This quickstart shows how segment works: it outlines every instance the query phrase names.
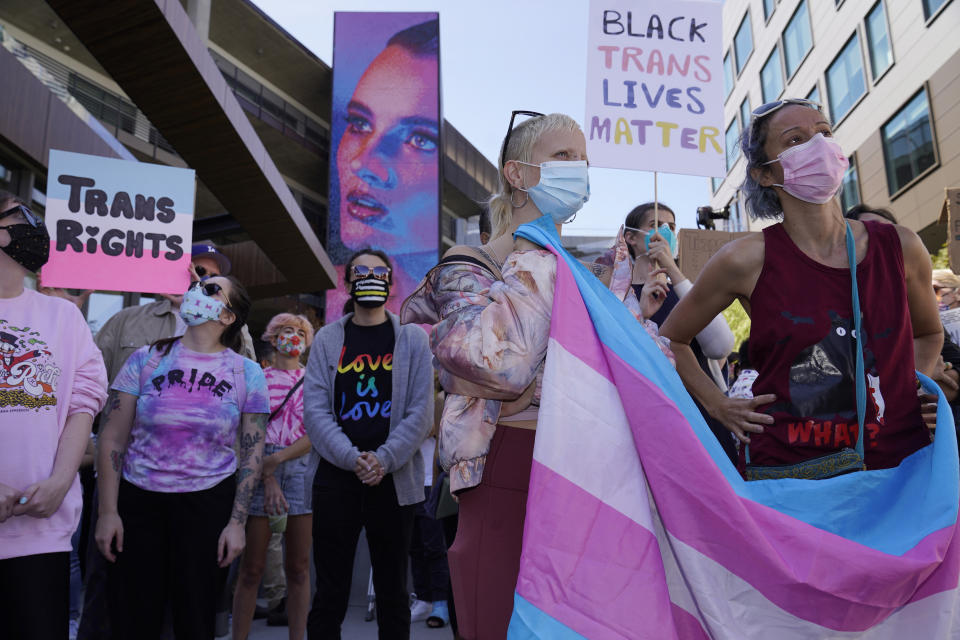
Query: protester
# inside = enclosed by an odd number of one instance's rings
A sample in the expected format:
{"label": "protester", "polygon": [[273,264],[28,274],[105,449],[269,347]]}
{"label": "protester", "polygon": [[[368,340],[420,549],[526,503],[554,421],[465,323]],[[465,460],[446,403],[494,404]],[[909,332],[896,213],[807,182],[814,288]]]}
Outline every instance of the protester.
{"label": "protester", "polygon": [[231,277],[213,277],[192,284],[179,308],[187,328],[183,336],[164,339],[134,352],[116,377],[98,448],[99,517],[95,536],[98,547],[109,562],[108,591],[113,638],[159,638],[165,606],[170,603],[176,640],[214,636],[216,604],[226,578],[226,567],[243,551],[248,507],[261,470],[264,432],[270,402],[260,366],[234,352],[251,303],[242,286]]}
{"label": "protester", "polygon": [[[662,203],[647,202],[636,207],[627,214],[624,224],[623,238],[628,248],[633,262],[632,281],[632,291],[638,298],[645,283],[655,277],[659,267],[670,281],[661,308],[650,318],[658,327],[662,326],[681,298],[689,292],[693,286],[689,279],[681,272],[676,261],[678,254],[675,215],[672,209]],[[717,314],[690,344],[699,365],[722,391],[726,391],[726,381],[720,372],[719,362],[728,357],[734,345],[734,336],[722,314]],[[702,407],[698,405],[705,420],[729,457],[733,460],[737,457],[734,440],[722,424],[711,417]],[[606,264],[612,264],[610,251],[598,261]]]}
{"label": "protester", "polygon": [[848,219],[859,220],[862,222],[867,221],[872,221],[876,222],[898,224],[898,221],[892,212],[885,208],[873,207],[867,204],[861,203],[851,207],[844,213],[844,217]]}
{"label": "protester", "polygon": [[[930,442],[921,415],[913,367],[930,375],[941,349],[942,332],[930,283],[930,258],[918,236],[904,227],[873,222],[845,221],[836,196],[847,166],[847,157],[833,140],[831,127],[819,105],[806,100],[786,99],[756,108],[741,145],[749,167],[742,187],[752,216],[784,220],[765,229],[762,235],[742,238],[724,246],[706,265],[692,291],[682,299],[662,329],[677,353],[677,370],[696,398],[745,444],[739,462],[748,477],[824,477],[865,467],[872,469],[892,467]],[[759,371],[751,400],[729,398],[721,394],[697,365],[689,344],[708,322],[737,298],[751,313],[750,357]],[[863,352],[869,395],[861,430],[851,428],[857,421],[853,336],[857,328],[853,312],[851,267],[847,251],[848,238],[855,244],[856,280],[862,314]],[[853,449],[862,434],[864,460]]]}
{"label": "protester", "polygon": [[[183,294],[161,294],[151,303],[129,306],[114,314],[97,333],[94,339],[103,356],[110,385],[129,358],[136,350],[162,339],[183,335],[186,325],[179,313]],[[88,546],[83,607],[77,640],[97,640],[111,636],[106,590],[106,561],[94,543]],[[231,265],[228,259],[210,244],[198,243],[192,246],[189,275],[191,282],[198,282],[202,278],[229,275]],[[93,504],[89,530],[94,531],[96,527],[98,493],[95,488],[92,499]]]}
{"label": "protester", "polygon": [[399,318],[384,308],[393,281],[390,260],[385,253],[374,250],[361,250],[347,261],[344,282],[354,304],[353,312],[322,328],[311,351],[304,386],[306,430],[313,446],[316,470],[313,488],[313,552],[318,586],[307,623],[309,639],[339,638],[348,603],[355,550],[361,528],[365,529],[371,559],[380,639],[410,637],[410,617],[407,571],[415,505],[423,500],[424,462],[418,449],[432,427],[433,416],[433,368],[426,334],[417,326],[401,326]]}
{"label": "protester", "polygon": [[304,316],[282,312],[271,319],[261,339],[275,347],[274,364],[264,371],[270,398],[271,413],[267,423],[262,475],[251,501],[246,529],[247,546],[241,560],[239,577],[233,600],[232,639],[239,640],[247,638],[255,607],[257,590],[264,575],[268,544],[271,538],[269,516],[287,515],[284,534],[286,545],[285,571],[287,588],[286,608],[290,639],[302,640],[305,633],[310,594],[309,575],[309,558],[311,538],[311,511],[306,483],[308,460],[306,454],[312,449],[303,425],[303,390],[304,368],[300,360],[312,343],[314,333],[312,325]]}
{"label": "protester", "polygon": [[[460,635],[465,639],[506,637],[518,574],[526,499],[539,406],[539,388],[549,333],[557,262],[554,254],[512,233],[522,224],[542,219],[557,228],[574,217],[589,196],[585,141],[579,126],[567,115],[514,112],[501,152],[499,189],[489,204],[494,229],[493,240],[482,248],[454,247],[404,304],[403,321],[435,324],[430,338],[442,385],[447,392],[439,442],[441,464],[449,470],[451,490],[459,495],[460,518],[455,543],[448,553]],[[618,267],[603,273],[612,285],[617,279]],[[533,116],[513,128],[516,115]],[[655,327],[647,321],[644,327],[656,338]],[[651,285],[643,299],[653,299]]]}
{"label": "protester", "polygon": [[417,506],[415,516],[410,555],[415,598],[411,606],[411,622],[425,620],[428,627],[436,628],[443,627],[451,621],[448,605],[448,594],[450,578],[442,524],[435,518],[436,514],[428,512],[426,507],[433,483],[434,456],[436,447],[436,434],[433,430],[421,446],[420,451],[425,464],[424,491],[425,501]]}
{"label": "protester", "polygon": [[51,240],[44,224],[13,194],[0,190],[0,400],[0,589],[0,612],[4,637],[28,640],[62,639],[68,637],[71,538],[78,527],[82,503],[78,469],[88,441],[94,415],[100,410],[108,393],[105,367],[82,315],[74,303],[24,288],[24,279],[47,262]]}

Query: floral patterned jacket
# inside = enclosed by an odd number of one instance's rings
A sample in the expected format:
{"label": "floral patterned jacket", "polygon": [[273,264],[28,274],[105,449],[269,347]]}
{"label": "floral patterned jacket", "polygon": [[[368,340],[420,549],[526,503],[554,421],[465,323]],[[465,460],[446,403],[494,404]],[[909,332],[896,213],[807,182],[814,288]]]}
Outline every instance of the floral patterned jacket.
{"label": "floral patterned jacket", "polygon": [[[531,405],[539,405],[539,390],[549,334],[556,270],[556,257],[546,249],[512,252],[503,265],[501,279],[477,262],[467,259],[447,258],[428,273],[418,288],[404,303],[401,313],[402,322],[433,324],[430,339],[441,385],[447,393],[440,425],[438,445],[440,464],[450,472],[451,492],[479,485],[492,438],[504,404],[521,396],[535,382]],[[634,314],[668,357],[673,360],[667,341],[659,337],[654,323],[642,319],[636,296],[626,294],[630,287],[631,270],[625,244],[620,242],[622,251],[613,265],[609,286]]]}

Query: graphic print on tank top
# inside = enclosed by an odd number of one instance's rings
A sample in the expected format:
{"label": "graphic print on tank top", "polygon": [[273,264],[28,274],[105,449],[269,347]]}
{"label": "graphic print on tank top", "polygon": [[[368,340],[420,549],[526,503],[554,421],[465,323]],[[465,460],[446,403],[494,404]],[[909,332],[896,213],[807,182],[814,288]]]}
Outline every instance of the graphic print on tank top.
{"label": "graphic print on tank top", "polygon": [[[857,430],[856,397],[856,356],[855,343],[856,333],[853,319],[829,310],[830,325],[826,335],[797,354],[789,369],[789,397],[774,403],[767,408],[766,413],[783,413],[807,418],[804,422],[790,424],[789,439],[792,444],[838,447],[854,447]],[[877,423],[882,425],[884,403],[873,352],[868,347],[869,338],[865,335],[863,352],[865,377],[868,383],[868,394]],[[783,315],[795,323],[807,320],[784,311]]]}

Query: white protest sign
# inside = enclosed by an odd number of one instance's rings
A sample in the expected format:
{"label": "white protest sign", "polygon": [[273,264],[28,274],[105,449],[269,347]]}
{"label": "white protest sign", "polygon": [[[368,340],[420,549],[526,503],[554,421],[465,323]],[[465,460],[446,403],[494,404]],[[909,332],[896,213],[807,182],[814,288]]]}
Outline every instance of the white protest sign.
{"label": "white protest sign", "polygon": [[50,150],[45,221],[51,236],[50,260],[40,271],[43,286],[103,290],[182,294],[188,287],[196,179],[194,170],[61,151]]}
{"label": "white protest sign", "polygon": [[723,114],[722,33],[721,2],[714,0],[591,0],[589,20],[585,130],[589,160],[592,166],[720,177],[725,175]]}

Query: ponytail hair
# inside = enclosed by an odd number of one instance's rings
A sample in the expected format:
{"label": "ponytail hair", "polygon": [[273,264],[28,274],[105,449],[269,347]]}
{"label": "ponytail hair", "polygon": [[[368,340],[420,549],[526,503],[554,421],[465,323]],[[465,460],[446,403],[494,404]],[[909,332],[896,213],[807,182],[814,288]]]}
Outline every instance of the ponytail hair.
{"label": "ponytail hair", "polygon": [[[511,131],[505,153],[502,145],[499,157],[506,161],[517,160],[523,162],[530,162],[532,158],[533,148],[543,134],[555,131],[582,131],[574,119],[564,114],[554,113],[549,115],[533,117],[518,124]],[[504,177],[504,165],[500,163],[498,176],[499,182],[498,191],[491,196],[487,203],[493,229],[491,239],[501,235],[512,225],[513,211],[512,198],[515,190]]]}

